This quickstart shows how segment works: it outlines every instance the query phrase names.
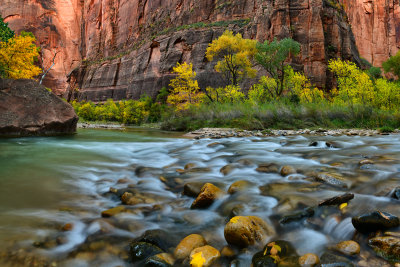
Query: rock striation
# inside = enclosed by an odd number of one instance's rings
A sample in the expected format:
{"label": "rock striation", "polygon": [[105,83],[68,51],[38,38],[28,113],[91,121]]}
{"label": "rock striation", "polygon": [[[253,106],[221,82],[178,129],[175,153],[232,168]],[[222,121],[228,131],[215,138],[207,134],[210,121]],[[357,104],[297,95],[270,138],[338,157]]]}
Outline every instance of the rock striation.
{"label": "rock striation", "polygon": [[70,134],[75,132],[77,124],[78,118],[71,106],[33,80],[0,80],[0,136],[17,136],[40,135]]}
{"label": "rock striation", "polygon": [[356,42],[360,48],[361,55],[373,63],[378,65],[390,55],[397,51],[399,22],[397,18],[399,9],[398,0],[277,0],[273,1],[257,0],[172,0],[166,1],[126,0],[3,0],[0,9],[0,13],[15,31],[28,30],[34,32],[42,48],[43,63],[47,68],[57,51],[56,64],[47,77],[45,83],[48,87],[54,88],[58,94],[64,93],[68,97],[74,95],[82,100],[104,101],[108,98],[120,99],[127,98],[138,98],[143,92],[154,97],[163,86],[167,86],[171,77],[171,71],[176,62],[192,61],[198,76],[200,87],[221,85],[221,77],[213,72],[213,65],[206,60],[204,54],[209,43],[223,33],[226,28],[242,33],[246,38],[253,38],[262,41],[267,39],[291,37],[302,44],[302,54],[293,60],[293,65],[296,70],[303,71],[320,87],[329,87],[333,83],[332,76],[327,70],[327,62],[332,56],[360,62]]}

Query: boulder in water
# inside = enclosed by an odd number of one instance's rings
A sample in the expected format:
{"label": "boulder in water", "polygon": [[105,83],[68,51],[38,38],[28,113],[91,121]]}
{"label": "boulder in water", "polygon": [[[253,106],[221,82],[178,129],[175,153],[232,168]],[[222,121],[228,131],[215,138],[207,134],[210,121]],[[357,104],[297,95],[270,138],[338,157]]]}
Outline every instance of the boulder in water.
{"label": "boulder in water", "polygon": [[196,248],[205,246],[207,243],[203,236],[202,236],[198,234],[191,234],[183,239],[178,245],[175,250],[174,255],[176,259],[182,260],[189,256],[192,251]]}
{"label": "boulder in water", "polygon": [[345,193],[345,194],[338,196],[333,197],[325,200],[319,203],[319,206],[324,206],[339,205],[343,203],[347,203],[349,201],[354,198],[354,194],[350,193]]}
{"label": "boulder in water", "polygon": [[307,253],[299,258],[299,263],[301,267],[311,267],[316,266],[318,265],[320,261],[318,256],[312,253]]}
{"label": "boulder in water", "polygon": [[147,259],[145,262],[145,267],[171,267],[173,266],[175,261],[172,255],[167,253],[161,253],[156,255],[155,255],[148,258]]}
{"label": "boulder in water", "polygon": [[342,254],[350,256],[355,255],[360,253],[360,245],[356,242],[352,240],[347,240],[349,241],[343,241],[337,244],[335,248],[338,252],[342,253]]}
{"label": "boulder in water", "polygon": [[58,97],[43,86],[33,80],[8,80],[0,79],[0,136],[16,136],[47,135],[71,134],[76,132],[78,118],[72,106]]}
{"label": "boulder in water", "polygon": [[247,247],[253,245],[257,243],[264,243],[267,239],[275,234],[274,229],[263,220],[256,216],[236,216],[231,219],[226,225],[224,230],[224,234],[226,241],[230,244],[235,245],[241,247]]}
{"label": "boulder in water", "polygon": [[191,266],[199,266],[206,267],[211,266],[214,262],[220,258],[220,252],[212,246],[207,245],[205,246],[199,247],[193,250],[190,254],[190,260]]}
{"label": "boulder in water", "polygon": [[219,198],[224,194],[222,190],[214,185],[210,183],[206,183],[202,188],[200,193],[194,201],[191,206],[191,209],[204,208],[206,208],[210,206],[215,200]]}
{"label": "boulder in water", "polygon": [[371,246],[377,254],[387,260],[396,262],[400,263],[400,239],[399,237],[391,236],[385,236],[381,237],[376,237],[369,240],[369,246]]}
{"label": "boulder in water", "polygon": [[134,263],[135,262],[148,259],[149,257],[165,252],[162,249],[153,244],[145,242],[132,242],[130,245],[130,253],[131,259]]}
{"label": "boulder in water", "polygon": [[395,227],[399,226],[400,224],[399,218],[391,214],[385,212],[375,211],[374,212],[355,217],[352,218],[352,224],[359,232],[364,233],[374,232],[380,230],[384,230]]}

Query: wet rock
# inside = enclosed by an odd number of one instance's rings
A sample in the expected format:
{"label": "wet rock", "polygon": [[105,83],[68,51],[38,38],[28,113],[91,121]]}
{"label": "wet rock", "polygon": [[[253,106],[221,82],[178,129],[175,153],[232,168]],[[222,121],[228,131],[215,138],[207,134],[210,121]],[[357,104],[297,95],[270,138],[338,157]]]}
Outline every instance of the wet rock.
{"label": "wet rock", "polygon": [[[214,263],[214,262],[220,258],[220,252],[212,246],[207,245],[205,246],[199,247],[193,250],[190,254],[190,258],[191,266],[198,266],[207,267]],[[201,261],[202,265],[196,265],[193,263],[200,263]]]}
{"label": "wet rock", "polygon": [[230,244],[235,245],[241,247],[247,247],[254,244],[259,243],[264,243],[267,239],[275,234],[274,229],[263,220],[261,218],[254,216],[236,216],[231,219],[226,225],[224,230],[224,234],[226,241]]}
{"label": "wet rock", "polygon": [[150,243],[144,242],[132,242],[130,245],[130,252],[131,260],[134,262],[145,260],[150,257],[159,254],[164,253],[164,251],[162,251],[162,249],[157,246]]}
{"label": "wet rock", "polygon": [[395,199],[400,200],[400,187],[396,187],[398,188],[395,188],[391,194],[391,197]]}
{"label": "wet rock", "polygon": [[71,231],[73,228],[74,227],[72,223],[68,223],[64,225],[63,225],[61,229],[63,231]]}
{"label": "wet rock", "polygon": [[264,255],[268,255],[273,256],[276,258],[275,256],[279,257],[281,259],[286,258],[292,256],[298,256],[296,250],[290,242],[283,240],[275,240],[277,241],[270,242],[264,247],[263,252]]}
{"label": "wet rock", "polygon": [[211,169],[206,167],[196,167],[189,169],[185,172],[188,173],[206,173],[211,171]]}
{"label": "wet rock", "polygon": [[301,267],[312,267],[318,265],[320,261],[318,256],[312,253],[309,253],[304,255],[299,258],[299,263]]}
{"label": "wet rock", "polygon": [[221,255],[224,257],[231,258],[235,256],[236,254],[236,253],[231,247],[227,246],[226,246],[224,247],[223,247],[221,251]]}
{"label": "wet rock", "polygon": [[352,224],[359,232],[364,233],[374,232],[380,230],[385,230],[391,228],[396,227],[400,225],[399,218],[391,214],[385,212],[375,211],[374,212],[356,217],[352,217]]}
{"label": "wet rock", "polygon": [[141,236],[135,239],[136,242],[144,242],[152,244],[166,251],[173,247],[175,247],[177,243],[177,241],[176,237],[165,231],[160,229],[151,229],[153,230],[148,230],[144,232]]}
{"label": "wet rock", "polygon": [[319,203],[319,206],[326,206],[335,205],[339,205],[343,203],[347,203],[349,201],[354,198],[354,194],[350,193],[345,193],[345,194],[338,196],[333,197],[325,200]]}
{"label": "wet rock", "polygon": [[210,206],[215,200],[219,198],[224,194],[222,190],[214,185],[209,183],[206,183],[202,188],[200,193],[194,201],[191,206],[191,209],[202,208],[206,208]]}
{"label": "wet rock", "polygon": [[292,222],[299,221],[305,218],[308,218],[314,216],[314,212],[315,213],[313,208],[309,207],[310,208],[307,208],[302,211],[292,214],[284,216],[280,221],[281,224],[287,224]]}
{"label": "wet rock", "polygon": [[322,182],[326,184],[334,187],[343,188],[349,188],[349,181],[345,180],[342,176],[336,174],[326,173],[321,173],[314,177],[316,181]]}
{"label": "wet rock", "polygon": [[138,177],[142,177],[150,175],[155,176],[157,175],[155,174],[160,174],[160,170],[156,168],[140,166],[138,166],[135,170],[135,175]]}
{"label": "wet rock", "polygon": [[144,204],[144,203],[148,204],[152,204],[156,202],[158,202],[157,201],[154,196],[153,196],[150,194],[146,194],[146,195],[138,193],[133,194],[129,192],[125,192],[121,197],[121,200],[123,204],[127,205],[131,205]]}
{"label": "wet rock", "polygon": [[277,173],[279,170],[279,166],[273,163],[267,163],[265,164],[260,164],[256,170],[256,171],[264,173]]}
{"label": "wet rock", "polygon": [[233,194],[239,191],[243,191],[244,190],[250,186],[250,183],[248,181],[244,180],[239,180],[241,181],[237,181],[232,184],[231,185],[228,190],[229,195],[230,194]]}
{"label": "wet rock", "polygon": [[189,256],[191,252],[192,251],[196,248],[205,246],[207,243],[203,236],[202,236],[198,234],[192,234],[186,237],[179,243],[174,252],[174,255],[176,259],[182,260]]}
{"label": "wet rock", "polygon": [[351,261],[344,257],[336,255],[330,252],[326,252],[321,256],[320,261],[321,265],[323,266],[342,267],[354,267],[354,265]]}
{"label": "wet rock", "polygon": [[360,246],[357,242],[350,240],[346,241],[343,241],[337,244],[335,248],[337,251],[343,254],[350,256],[355,255],[360,253]]}
{"label": "wet rock", "polygon": [[112,208],[108,210],[103,211],[101,214],[101,216],[107,218],[107,217],[111,217],[123,212],[126,212],[127,211],[125,207],[123,206],[119,206]]}
{"label": "wet rock", "polygon": [[287,176],[293,174],[297,173],[296,172],[296,169],[291,166],[290,166],[286,165],[288,166],[283,166],[280,171],[280,174],[283,176]]}
{"label": "wet rock", "polygon": [[280,261],[279,260],[278,267],[300,267],[299,263],[299,257],[297,256],[292,256],[285,258]]}
{"label": "wet rock", "polygon": [[310,143],[309,146],[316,147],[318,146],[318,141],[314,141]]}
{"label": "wet rock", "polygon": [[219,145],[223,145],[222,144],[218,142],[215,142],[208,144],[207,147],[215,147]]}
{"label": "wet rock", "polygon": [[261,251],[257,253],[252,257],[252,263],[253,267],[278,267],[277,260],[268,255],[264,255],[263,251]]}
{"label": "wet rock", "polygon": [[359,163],[360,166],[367,165],[371,165],[375,163],[371,160],[369,159],[363,159],[365,160],[361,160]]}
{"label": "wet rock", "polygon": [[376,237],[369,240],[369,244],[379,256],[389,261],[392,261],[400,263],[400,239],[399,237],[389,236],[384,236],[382,237]]}
{"label": "wet rock", "polygon": [[174,265],[175,261],[172,255],[167,253],[162,253],[149,257],[145,262],[145,267],[171,267]]}
{"label": "wet rock", "polygon": [[232,172],[235,168],[233,165],[229,164],[224,166],[220,169],[220,173],[221,173],[225,176]]}
{"label": "wet rock", "polygon": [[228,217],[229,215],[229,220],[234,217],[238,216],[242,214],[245,208],[246,207],[242,204],[238,204],[234,206],[230,211]]}
{"label": "wet rock", "polygon": [[197,164],[191,163],[189,163],[184,166],[184,170],[189,170],[197,166],[195,165]]}

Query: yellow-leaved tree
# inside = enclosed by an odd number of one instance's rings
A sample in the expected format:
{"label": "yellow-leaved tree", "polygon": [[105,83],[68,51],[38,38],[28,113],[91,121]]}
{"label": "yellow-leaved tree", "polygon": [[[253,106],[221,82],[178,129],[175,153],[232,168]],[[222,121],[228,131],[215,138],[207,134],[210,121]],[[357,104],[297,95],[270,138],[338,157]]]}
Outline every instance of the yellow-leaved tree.
{"label": "yellow-leaved tree", "polygon": [[7,41],[0,42],[0,60],[1,76],[5,78],[18,79],[30,79],[40,74],[42,70],[34,64],[37,59],[39,55],[39,48],[35,44],[36,39],[32,33],[23,32],[17,36],[17,35]]}
{"label": "yellow-leaved tree", "polygon": [[257,40],[244,39],[240,33],[234,35],[232,31],[227,30],[217,39],[212,42],[208,47],[206,52],[206,56],[209,61],[216,59],[214,58],[220,59],[215,66],[216,71],[223,74],[228,82],[229,81],[231,85],[238,85],[239,81],[246,76],[255,77],[256,73],[256,70],[252,68],[252,63],[251,61],[257,51],[256,48]]}
{"label": "yellow-leaved tree", "polygon": [[176,67],[173,68],[173,73],[177,74],[177,77],[171,80],[169,85],[172,90],[170,94],[167,99],[167,103],[176,107],[177,110],[184,110],[188,109],[190,105],[198,105],[203,101],[204,97],[204,93],[201,92],[197,81],[195,78],[197,73],[193,71],[193,65],[185,62],[183,64],[177,63]]}

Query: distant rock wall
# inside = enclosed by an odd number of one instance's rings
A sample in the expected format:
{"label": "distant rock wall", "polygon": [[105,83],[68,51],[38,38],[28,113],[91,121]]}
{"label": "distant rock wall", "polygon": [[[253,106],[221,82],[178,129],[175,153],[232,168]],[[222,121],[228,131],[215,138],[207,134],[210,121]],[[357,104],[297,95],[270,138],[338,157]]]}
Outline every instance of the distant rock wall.
{"label": "distant rock wall", "polygon": [[387,60],[389,56],[395,55],[400,47],[400,5],[399,0],[342,0],[348,15],[350,24],[354,33],[357,45],[361,55],[375,66],[381,66],[383,62]]}
{"label": "distant rock wall", "polygon": [[[313,82],[320,87],[331,86],[332,78],[326,67],[328,59],[334,57],[359,61],[356,42],[363,57],[378,66],[398,49],[399,11],[399,0],[245,0],[50,0],[1,0],[0,13],[14,30],[31,30],[37,37],[42,48],[45,66],[49,66],[55,52],[59,51],[56,60],[56,64],[46,79],[45,84],[60,94],[79,87],[78,98],[99,101],[107,99],[138,98],[143,92],[154,96],[161,87],[168,85],[172,68],[178,62],[189,61],[194,63],[201,87],[221,84],[221,78],[213,72],[213,64],[207,62],[204,56],[206,48],[211,41],[221,35],[226,28],[242,33],[246,38],[254,38],[260,40],[291,37],[302,44],[302,54],[292,62],[294,67],[312,78]],[[347,16],[343,11],[340,4],[346,8]]]}

